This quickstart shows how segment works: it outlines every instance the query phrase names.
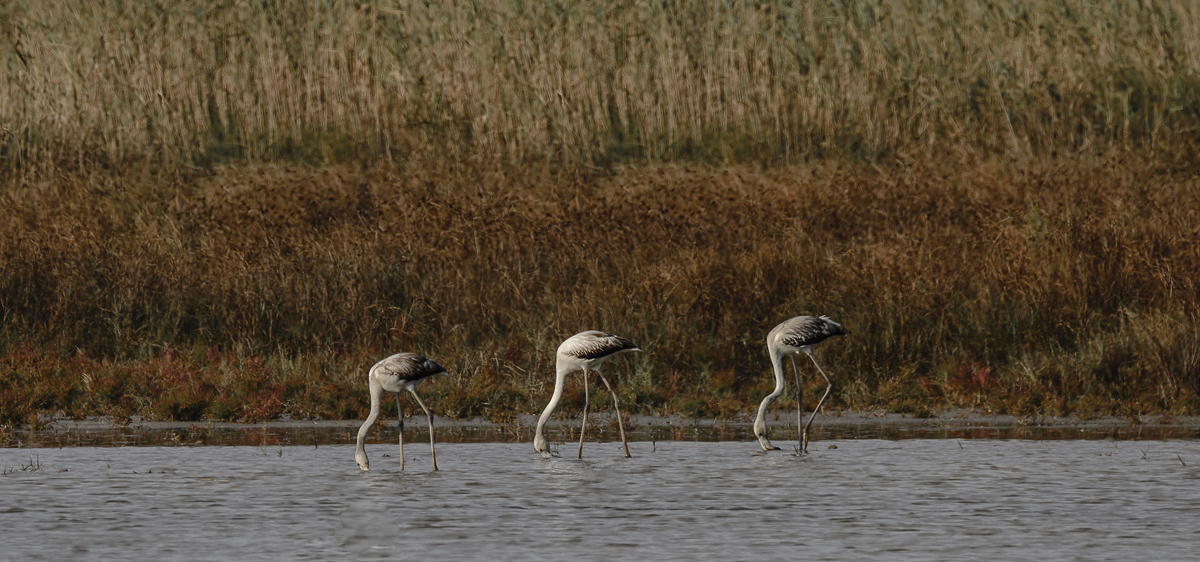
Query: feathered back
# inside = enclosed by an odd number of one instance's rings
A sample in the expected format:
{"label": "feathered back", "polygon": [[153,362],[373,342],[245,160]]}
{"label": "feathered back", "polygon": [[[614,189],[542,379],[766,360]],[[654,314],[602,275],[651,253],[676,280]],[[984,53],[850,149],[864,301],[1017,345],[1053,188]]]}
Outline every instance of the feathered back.
{"label": "feathered back", "polygon": [[404,382],[413,382],[447,372],[440,364],[415,353],[404,352],[395,354],[380,361],[372,367],[371,372],[381,375],[393,376]]}
{"label": "feathered back", "polygon": [[625,351],[641,351],[636,345],[628,339],[598,331],[585,331],[569,338],[562,343],[558,349],[557,353],[564,356],[584,360],[593,360],[616,354]]}
{"label": "feathered back", "polygon": [[831,337],[848,335],[840,324],[825,316],[816,317],[808,316],[798,316],[785,321],[774,328],[768,336],[768,344],[773,341],[791,347],[800,348],[813,346]]}

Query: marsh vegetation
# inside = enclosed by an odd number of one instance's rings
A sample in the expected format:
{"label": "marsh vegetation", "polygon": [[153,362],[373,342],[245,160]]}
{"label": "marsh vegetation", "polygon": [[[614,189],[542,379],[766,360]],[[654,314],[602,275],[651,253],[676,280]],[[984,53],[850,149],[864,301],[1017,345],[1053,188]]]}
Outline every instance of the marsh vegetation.
{"label": "marsh vegetation", "polygon": [[[553,351],[562,338],[597,327],[627,336],[648,351],[611,367],[631,412],[733,417],[749,411],[772,385],[762,337],[777,322],[796,314],[830,314],[851,334],[819,351],[837,384],[831,406],[923,414],[946,406],[1022,414],[1173,415],[1199,412],[1200,196],[1195,159],[1200,117],[1200,15],[1189,3],[1067,2],[639,3],[279,3],[9,3],[0,20],[0,310],[0,423],[30,423],[41,413],[257,421],[281,415],[353,418],[365,415],[365,368],[394,350],[420,351],[447,366],[454,376],[424,390],[438,414],[503,420],[536,410],[550,392]],[[565,405],[582,404],[582,386],[568,386]],[[806,396],[824,390],[810,376]]]}

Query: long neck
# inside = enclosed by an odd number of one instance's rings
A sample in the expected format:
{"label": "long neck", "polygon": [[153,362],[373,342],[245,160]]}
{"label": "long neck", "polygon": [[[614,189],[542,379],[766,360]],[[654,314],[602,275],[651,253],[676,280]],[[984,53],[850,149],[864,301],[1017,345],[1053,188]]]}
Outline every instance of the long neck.
{"label": "long neck", "polygon": [[770,404],[782,394],[784,387],[784,378],[782,366],[783,353],[774,346],[769,343],[768,348],[770,354],[775,377],[775,388],[773,392],[762,400],[755,421],[754,427],[756,435],[761,436],[765,435],[765,413]]}
{"label": "long neck", "polygon": [[380,410],[380,402],[382,390],[382,386],[377,383],[372,379],[370,382],[370,390],[371,408],[370,413],[358,432],[357,441],[356,457],[363,457],[365,454],[365,440],[370,428],[379,416]]}
{"label": "long neck", "polygon": [[556,379],[554,391],[551,399],[540,416],[536,428],[535,439],[534,443],[537,450],[542,451],[546,450],[543,434],[543,430],[544,426],[554,411],[562,396],[565,384],[565,378],[569,369],[561,364],[561,360],[556,360]]}

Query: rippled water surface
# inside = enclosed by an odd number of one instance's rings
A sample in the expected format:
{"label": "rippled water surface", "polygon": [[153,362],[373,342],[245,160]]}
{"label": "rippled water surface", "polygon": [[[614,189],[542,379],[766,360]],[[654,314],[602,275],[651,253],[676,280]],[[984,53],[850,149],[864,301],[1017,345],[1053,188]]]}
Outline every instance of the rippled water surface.
{"label": "rippled water surface", "polygon": [[[817,441],[808,456],[756,453],[756,442],[632,442],[633,459],[622,458],[615,443],[588,443],[583,462],[572,458],[542,460],[527,443],[445,443],[438,447],[439,472],[431,472],[427,446],[412,442],[403,474],[393,446],[370,445],[372,471],[359,473],[353,461],[353,446],[171,447],[0,449],[0,552],[5,560],[340,560],[392,558],[527,560],[598,559],[1011,560],[1195,560],[1200,549],[1200,441],[865,439]],[[564,456],[574,456],[574,445],[561,445]]]}

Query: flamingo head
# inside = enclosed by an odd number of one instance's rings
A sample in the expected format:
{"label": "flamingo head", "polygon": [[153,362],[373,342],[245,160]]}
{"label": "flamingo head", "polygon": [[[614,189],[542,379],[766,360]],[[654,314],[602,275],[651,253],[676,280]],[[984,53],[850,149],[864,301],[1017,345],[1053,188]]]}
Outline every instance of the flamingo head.
{"label": "flamingo head", "polygon": [[550,449],[547,442],[544,437],[539,434],[535,436],[534,444],[535,450],[541,454],[543,458],[549,458],[558,456],[554,451]]}
{"label": "flamingo head", "polygon": [[765,420],[761,416],[755,421],[754,428],[754,432],[759,441],[761,446],[764,451],[779,450],[779,447],[773,446],[769,441],[767,437]]}
{"label": "flamingo head", "polygon": [[366,452],[361,450],[356,452],[355,458],[358,465],[361,470],[365,471],[369,471],[369,462],[365,453]]}

